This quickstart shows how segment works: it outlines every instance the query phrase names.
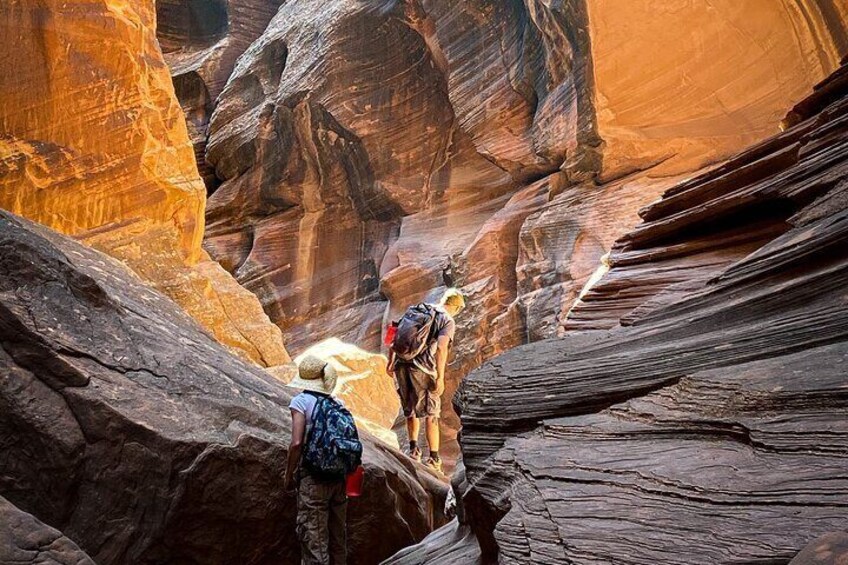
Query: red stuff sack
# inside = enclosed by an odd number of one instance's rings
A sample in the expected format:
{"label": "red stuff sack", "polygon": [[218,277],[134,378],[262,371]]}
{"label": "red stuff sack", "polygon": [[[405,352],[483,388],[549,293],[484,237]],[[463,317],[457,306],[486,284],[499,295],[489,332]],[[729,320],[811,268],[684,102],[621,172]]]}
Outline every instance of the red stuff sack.
{"label": "red stuff sack", "polygon": [[397,331],[398,323],[393,321],[386,329],[384,340],[384,345],[388,346],[392,346]]}

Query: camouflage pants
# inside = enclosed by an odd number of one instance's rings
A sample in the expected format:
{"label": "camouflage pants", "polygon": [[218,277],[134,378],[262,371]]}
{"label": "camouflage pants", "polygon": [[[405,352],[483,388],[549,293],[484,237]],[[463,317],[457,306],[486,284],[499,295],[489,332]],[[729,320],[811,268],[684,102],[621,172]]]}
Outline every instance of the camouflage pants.
{"label": "camouflage pants", "polygon": [[328,483],[320,482],[308,476],[304,476],[301,480],[298,491],[297,535],[301,545],[302,565],[346,565],[346,519],[347,499],[344,481]]}

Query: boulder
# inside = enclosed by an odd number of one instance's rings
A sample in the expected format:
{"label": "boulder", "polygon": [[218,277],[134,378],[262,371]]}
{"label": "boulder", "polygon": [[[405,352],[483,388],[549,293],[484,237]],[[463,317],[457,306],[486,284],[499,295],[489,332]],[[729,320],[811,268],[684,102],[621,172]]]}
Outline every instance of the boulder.
{"label": "boulder", "polygon": [[[67,534],[98,563],[274,563],[298,561],[294,496],[283,491],[282,480],[290,432],[289,389],[267,373],[229,353],[173,302],[143,282],[116,260],[24,219],[0,211],[0,391],[0,494],[20,509]],[[372,563],[420,540],[443,521],[445,487],[430,472],[364,433],[366,478],[363,497],[351,502],[349,516],[351,563]]]}
{"label": "boulder", "polygon": [[58,531],[43,523],[33,516],[17,508],[0,496],[0,562],[9,564],[68,565],[96,565],[93,561],[72,541]]}
{"label": "boulder", "polygon": [[14,53],[0,63],[0,207],[79,238],[120,259],[180,304],[219,340],[258,364],[273,365],[289,361],[279,330],[269,322],[254,296],[237,285],[231,276],[214,264],[200,247],[204,231],[205,190],[200,179],[182,113],[155,34],[154,1],[25,1],[0,7],[0,27],[11,31],[0,39],[5,52]]}
{"label": "boulder", "polygon": [[[702,175],[667,190],[662,200],[642,210],[643,222],[615,244],[608,271],[595,286],[610,311],[626,312],[621,325],[606,331],[582,331],[510,350],[464,380],[457,403],[462,420],[462,448],[466,474],[460,485],[464,521],[477,535],[484,558],[512,562],[579,563],[690,563],[787,562],[815,537],[840,529],[848,516],[848,482],[843,469],[848,443],[843,367],[848,359],[848,201],[844,179],[848,169],[848,67],[841,68],[792,112],[796,126]],[[619,290],[603,286],[609,277]]]}

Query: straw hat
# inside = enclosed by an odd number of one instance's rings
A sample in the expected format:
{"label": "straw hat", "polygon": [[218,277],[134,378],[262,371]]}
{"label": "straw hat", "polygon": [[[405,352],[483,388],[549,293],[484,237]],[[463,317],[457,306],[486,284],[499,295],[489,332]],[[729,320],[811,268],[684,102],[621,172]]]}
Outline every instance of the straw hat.
{"label": "straw hat", "polygon": [[307,356],[299,363],[298,370],[298,375],[287,385],[291,387],[312,391],[325,394],[332,394],[336,388],[337,380],[337,373],[334,367],[330,364],[314,356]]}

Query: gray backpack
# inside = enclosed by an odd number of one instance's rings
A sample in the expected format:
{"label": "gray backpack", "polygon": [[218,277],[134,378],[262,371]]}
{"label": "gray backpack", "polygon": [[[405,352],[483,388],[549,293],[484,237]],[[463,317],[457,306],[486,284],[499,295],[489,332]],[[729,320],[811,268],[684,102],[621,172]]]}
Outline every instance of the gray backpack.
{"label": "gray backpack", "polygon": [[392,345],[392,349],[398,358],[405,361],[411,361],[421,354],[430,343],[434,324],[438,313],[434,307],[424,303],[409,307],[398,323],[397,328]]}

